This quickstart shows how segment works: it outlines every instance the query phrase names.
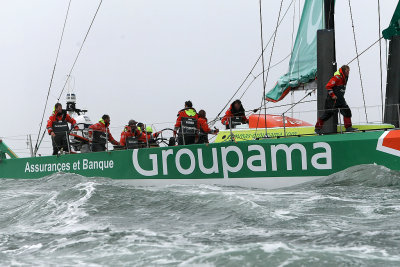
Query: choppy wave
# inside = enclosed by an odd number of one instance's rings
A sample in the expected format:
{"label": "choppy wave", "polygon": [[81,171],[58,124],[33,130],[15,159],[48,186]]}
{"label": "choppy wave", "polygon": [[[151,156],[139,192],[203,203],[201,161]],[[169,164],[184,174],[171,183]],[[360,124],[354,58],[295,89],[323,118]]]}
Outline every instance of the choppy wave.
{"label": "choppy wave", "polygon": [[400,262],[400,228],[399,173],[375,165],[363,165],[305,184],[290,188],[270,191],[244,188],[203,185],[195,186],[137,187],[120,184],[103,178],[87,178],[71,174],[57,174],[38,180],[0,180],[0,265],[81,265],[90,266],[113,265],[147,266],[151,265],[182,266],[192,265],[213,266],[272,266],[371,265],[398,266]]}

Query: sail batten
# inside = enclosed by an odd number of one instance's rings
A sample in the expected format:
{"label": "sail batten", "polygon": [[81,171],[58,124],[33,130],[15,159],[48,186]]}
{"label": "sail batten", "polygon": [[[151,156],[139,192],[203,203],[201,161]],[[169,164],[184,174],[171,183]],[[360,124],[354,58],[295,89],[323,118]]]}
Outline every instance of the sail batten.
{"label": "sail batten", "polygon": [[302,15],[291,57],[289,64],[289,71],[279,79],[273,88],[266,94],[266,98],[268,101],[277,102],[283,99],[289,92],[292,89],[316,79],[317,67],[317,31],[324,28],[324,11],[323,1],[319,0],[306,0],[304,4]]}

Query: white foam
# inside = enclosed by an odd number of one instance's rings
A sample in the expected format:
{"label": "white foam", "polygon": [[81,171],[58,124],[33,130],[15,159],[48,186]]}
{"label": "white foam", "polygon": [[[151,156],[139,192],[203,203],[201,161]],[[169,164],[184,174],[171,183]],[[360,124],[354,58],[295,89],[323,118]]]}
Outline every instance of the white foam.
{"label": "white foam", "polygon": [[267,253],[271,253],[281,249],[288,250],[292,250],[287,245],[282,242],[275,242],[273,243],[263,243],[261,247],[263,251]]}

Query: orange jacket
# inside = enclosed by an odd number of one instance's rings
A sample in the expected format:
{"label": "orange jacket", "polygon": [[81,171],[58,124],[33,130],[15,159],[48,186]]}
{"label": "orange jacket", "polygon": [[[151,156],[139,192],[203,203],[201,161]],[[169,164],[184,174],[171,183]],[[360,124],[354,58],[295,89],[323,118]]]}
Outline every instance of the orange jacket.
{"label": "orange jacket", "polygon": [[136,129],[137,130],[131,130],[133,129],[129,126],[125,126],[124,130],[121,134],[120,143],[121,146],[125,146],[126,144],[126,139],[129,137],[134,137],[138,135],[139,133],[140,132]]}
{"label": "orange jacket", "polygon": [[[146,143],[146,133],[138,130],[137,129],[132,131],[131,127],[127,126],[125,126],[124,130],[121,134],[120,143],[121,146],[125,146],[126,144],[126,139],[129,137],[137,137],[140,142]],[[149,141],[153,138],[157,138],[159,134],[160,133],[155,133],[153,134],[147,133],[147,141]]]}
{"label": "orange jacket", "polygon": [[[51,134],[53,131],[52,126],[53,128],[53,122],[58,121],[62,121],[63,117],[63,115],[61,115],[55,114],[55,110],[49,118],[47,124],[47,129],[49,134]],[[74,127],[76,127],[76,122],[73,118],[68,115],[70,114],[65,114],[65,121],[69,122]]]}
{"label": "orange jacket", "polygon": [[111,134],[110,130],[109,130],[108,126],[105,125],[104,122],[100,121],[98,123],[94,124],[89,127],[89,137],[92,137],[92,132],[95,131],[99,131],[105,133],[107,133],[108,137],[108,141],[112,143],[114,145],[119,145],[119,143],[115,140]]}
{"label": "orange jacket", "polygon": [[335,96],[334,91],[333,91],[335,87],[345,87],[347,83],[347,78],[343,72],[341,68],[334,74],[334,75],[327,84],[326,87],[327,91],[328,89],[328,93],[331,97]]}
{"label": "orange jacket", "polygon": [[[221,123],[224,125],[229,125],[229,119],[235,116],[232,112],[232,105],[226,112],[224,117],[222,118]],[[243,122],[248,122],[248,118],[244,115],[241,115]]]}
{"label": "orange jacket", "polygon": [[198,118],[197,128],[203,133],[208,133],[206,134],[213,133],[213,130],[210,129],[207,122],[207,118]]}
{"label": "orange jacket", "polygon": [[179,128],[181,127],[181,123],[182,117],[191,117],[197,119],[198,119],[198,115],[195,109],[191,108],[187,108],[179,111],[177,120],[176,121],[175,128]]}

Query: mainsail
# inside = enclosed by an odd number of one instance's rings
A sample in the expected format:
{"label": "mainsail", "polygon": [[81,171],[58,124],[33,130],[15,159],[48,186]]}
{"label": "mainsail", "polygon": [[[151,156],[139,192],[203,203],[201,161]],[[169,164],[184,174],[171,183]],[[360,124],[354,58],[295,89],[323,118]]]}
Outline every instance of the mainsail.
{"label": "mainsail", "polygon": [[282,76],[278,81],[273,89],[266,94],[266,98],[268,101],[277,102],[283,99],[289,92],[293,88],[295,88],[302,84],[307,83],[316,79],[317,69],[317,31],[324,28],[324,1],[318,0],[306,0],[304,4],[302,15],[295,42],[291,56],[288,73]]}
{"label": "mainsail", "polygon": [[383,30],[382,34],[385,39],[390,39],[394,36],[396,35],[400,35],[400,0],[399,2],[393,16],[389,26],[387,29]]}

